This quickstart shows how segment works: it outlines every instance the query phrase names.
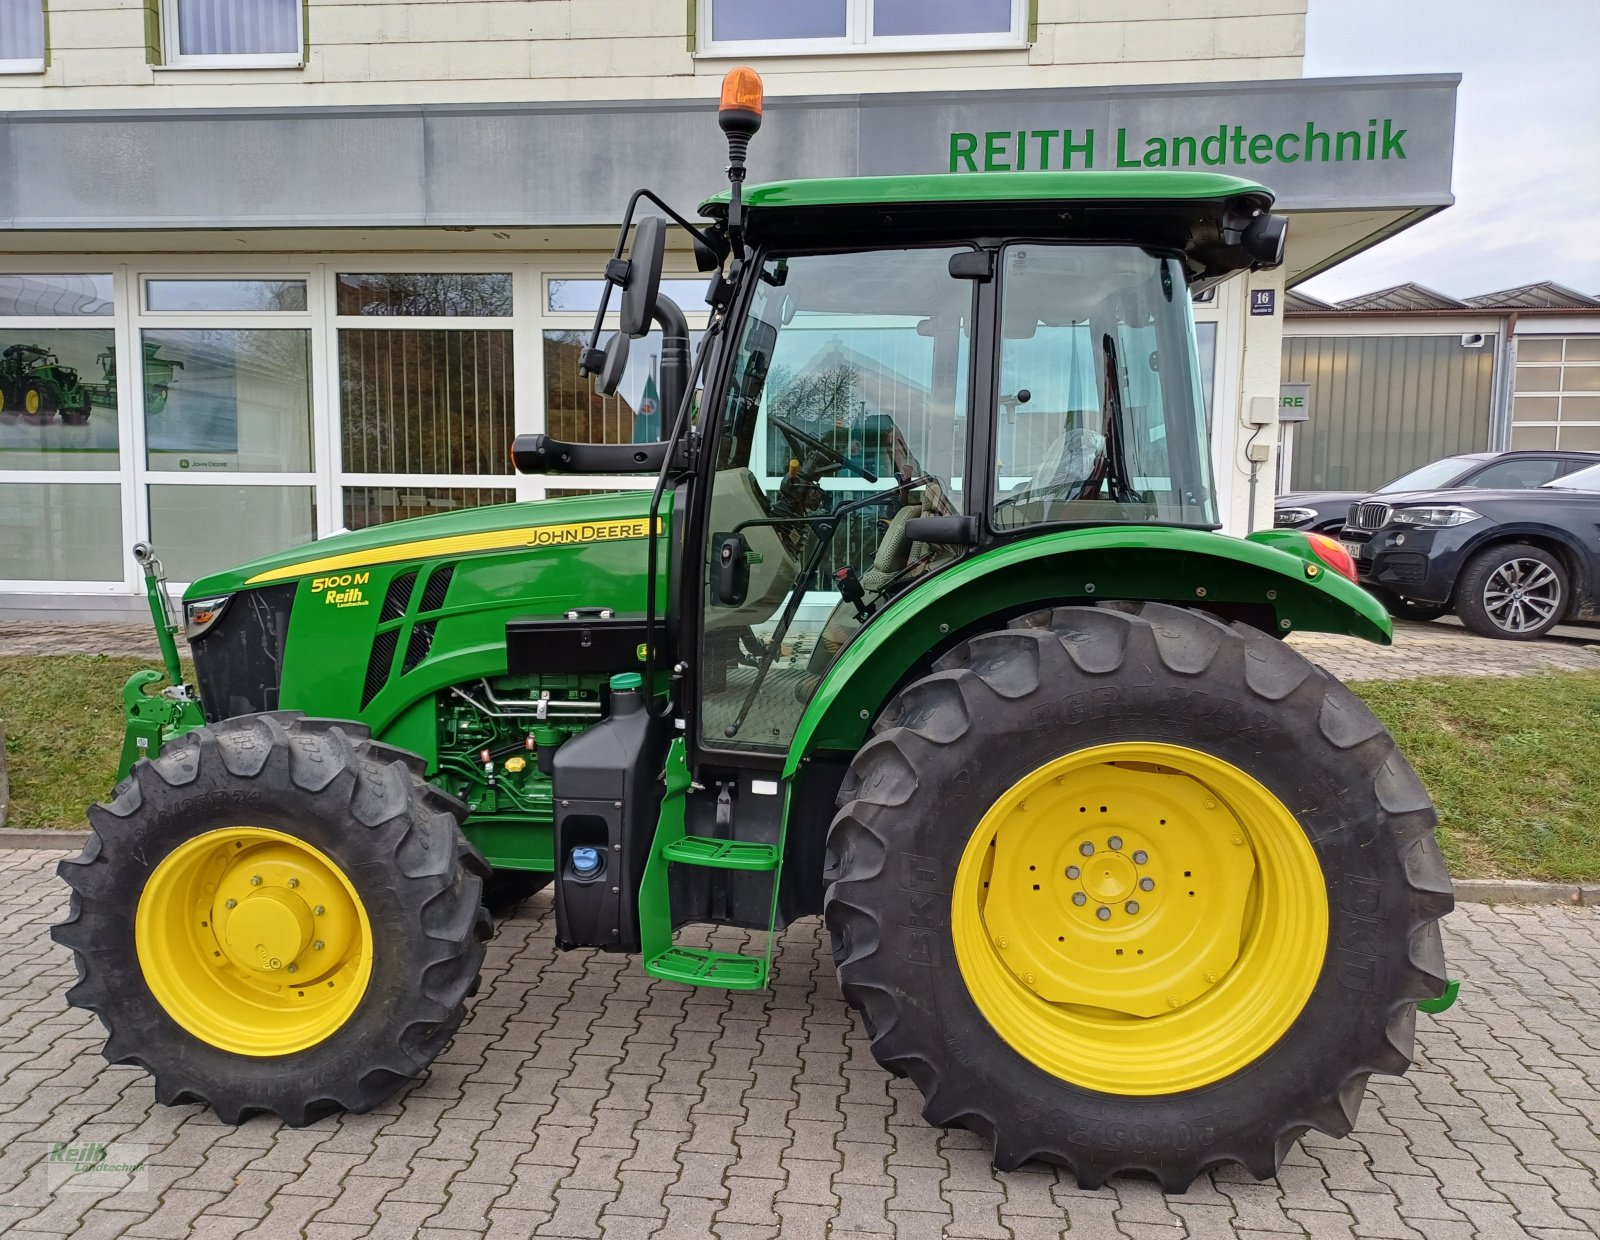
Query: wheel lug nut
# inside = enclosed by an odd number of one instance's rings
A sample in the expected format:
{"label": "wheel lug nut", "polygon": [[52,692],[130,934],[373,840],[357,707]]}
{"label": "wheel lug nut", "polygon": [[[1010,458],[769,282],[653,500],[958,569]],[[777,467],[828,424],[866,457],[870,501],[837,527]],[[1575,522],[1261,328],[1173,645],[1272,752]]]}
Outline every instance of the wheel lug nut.
{"label": "wheel lug nut", "polygon": [[1111,836],[1108,841],[1108,848],[1113,851],[1120,851],[1123,843],[1121,837],[1115,836]]}
{"label": "wheel lug nut", "polygon": [[263,881],[262,877],[258,875],[252,875],[250,879],[251,886],[258,886],[262,885]]}
{"label": "wheel lug nut", "polygon": [[287,881],[287,886],[291,889],[297,888],[300,884],[298,878],[291,877]]}
{"label": "wheel lug nut", "polygon": [[313,945],[314,950],[320,951],[324,949],[325,943],[321,940],[316,940]]}
{"label": "wheel lug nut", "polygon": [[1078,866],[1075,865],[1066,867],[1066,876],[1070,879],[1077,879],[1081,872]]}
{"label": "wheel lug nut", "polygon": [[297,972],[297,965],[294,963],[290,963],[287,967],[287,973],[293,974]]}
{"label": "wheel lug nut", "polygon": [[1110,919],[1111,915],[1111,910],[1103,905],[1096,909],[1096,917],[1102,921],[1106,921]]}
{"label": "wheel lug nut", "polygon": [[1139,885],[1140,889],[1147,892],[1154,889],[1155,884],[1153,878],[1145,877],[1140,880]]}
{"label": "wheel lug nut", "polygon": [[1072,899],[1073,903],[1078,906],[1082,906],[1087,903],[1087,898],[1084,892],[1080,891],[1073,894]]}
{"label": "wheel lug nut", "polygon": [[325,909],[323,905],[318,904],[313,908],[314,915],[320,916],[325,913]]}
{"label": "wheel lug nut", "polygon": [[1136,864],[1143,865],[1148,861],[1148,855],[1146,851],[1142,850],[1137,850],[1133,853],[1132,858]]}
{"label": "wheel lug nut", "polygon": [[225,902],[225,908],[230,910],[235,908],[237,905],[237,900],[233,898],[228,898]]}
{"label": "wheel lug nut", "polygon": [[1095,848],[1092,842],[1085,842],[1079,846],[1080,854],[1086,857],[1094,855]]}
{"label": "wheel lug nut", "polygon": [[1125,905],[1125,911],[1131,915],[1136,915],[1140,910],[1140,905],[1135,901],[1128,901]]}

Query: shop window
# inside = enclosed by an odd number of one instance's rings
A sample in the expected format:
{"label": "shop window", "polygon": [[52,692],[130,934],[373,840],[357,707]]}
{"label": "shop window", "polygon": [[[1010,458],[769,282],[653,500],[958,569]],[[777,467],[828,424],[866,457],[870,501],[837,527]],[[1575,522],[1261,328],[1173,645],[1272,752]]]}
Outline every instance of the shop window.
{"label": "shop window", "polygon": [[[598,308],[605,281],[596,279],[551,278],[547,285],[547,309],[554,313],[582,313],[592,315]],[[708,277],[669,279],[661,280],[660,289],[687,314],[704,313]],[[614,291],[608,305],[609,312],[616,313],[620,307],[620,294]]]}
{"label": "shop window", "polygon": [[298,330],[208,329],[147,329],[142,333],[143,409],[149,469],[190,473],[269,473],[306,472],[312,468],[309,332]]}
{"label": "shop window", "polygon": [[0,470],[115,470],[119,462],[115,337],[111,328],[0,327]]}
{"label": "shop window", "polygon": [[0,317],[55,317],[62,316],[85,317],[110,317],[113,313],[112,276],[104,275],[0,274]]}
{"label": "shop window", "polygon": [[308,486],[233,486],[160,484],[149,486],[149,515],[152,540],[172,581],[184,582],[313,540],[316,526],[314,489]]}
{"label": "shop window", "polygon": [[1028,13],[1026,0],[791,0],[779,5],[767,0],[709,0],[701,5],[700,48],[714,54],[759,54],[981,48],[1025,45]]}
{"label": "shop window", "polygon": [[[578,364],[589,333],[583,330],[547,330],[543,336],[546,426],[551,437],[572,442],[620,443],[656,441],[664,435],[659,393],[660,333],[656,331],[631,343],[627,368],[615,394],[607,397],[596,389],[593,378],[579,375]],[[701,332],[690,332],[691,348],[698,348]]]}
{"label": "shop window", "polygon": [[343,469],[353,473],[475,475],[504,475],[513,472],[507,450],[514,436],[512,332],[505,329],[341,329],[338,346]]}
{"label": "shop window", "polygon": [[342,316],[463,317],[509,317],[512,312],[512,276],[508,273],[466,274],[456,273],[385,273],[377,274],[338,274],[336,313]]}
{"label": "shop window", "polygon": [[0,73],[20,73],[41,72],[44,68],[44,17],[42,0],[0,0]]}
{"label": "shop window", "polygon": [[300,65],[303,53],[302,0],[163,0],[163,31],[169,64],[196,67],[290,67]]}
{"label": "shop window", "polygon": [[344,487],[343,494],[343,523],[345,528],[354,530],[398,520],[488,505],[510,503],[516,499],[514,490],[506,488],[380,486]]}
{"label": "shop window", "polygon": [[155,278],[145,281],[145,309],[151,312],[203,312],[248,313],[302,312],[307,311],[307,282],[303,279],[230,279],[210,278],[190,279]]}
{"label": "shop window", "polygon": [[6,532],[0,539],[0,579],[19,581],[121,581],[124,574],[123,558],[127,540],[123,537],[120,487],[114,483],[0,483],[0,528]]}

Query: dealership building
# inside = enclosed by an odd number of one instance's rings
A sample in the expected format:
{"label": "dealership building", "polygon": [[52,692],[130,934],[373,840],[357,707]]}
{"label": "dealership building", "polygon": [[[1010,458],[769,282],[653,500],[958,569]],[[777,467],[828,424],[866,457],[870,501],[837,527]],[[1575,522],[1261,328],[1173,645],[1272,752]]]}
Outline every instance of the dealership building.
{"label": "dealership building", "polygon": [[[722,74],[735,62],[757,66],[767,83],[766,124],[751,149],[752,180],[902,173],[1201,168],[1268,184],[1291,219],[1285,267],[1229,279],[1195,304],[1222,517],[1232,532],[1270,523],[1280,382],[1289,289],[1450,204],[1456,76],[1302,78],[1306,0],[726,0],[381,0],[0,0],[0,138],[11,173],[0,187],[0,614],[108,619],[143,607],[129,544],[150,538],[176,581],[341,529],[476,504],[640,484],[637,478],[518,478],[505,449],[519,432],[619,441],[651,433],[654,349],[638,341],[619,394],[603,398],[576,369],[623,203],[642,184],[687,211],[723,183],[724,144],[711,114]],[[686,247],[669,252],[668,291],[703,323],[702,280]]]}

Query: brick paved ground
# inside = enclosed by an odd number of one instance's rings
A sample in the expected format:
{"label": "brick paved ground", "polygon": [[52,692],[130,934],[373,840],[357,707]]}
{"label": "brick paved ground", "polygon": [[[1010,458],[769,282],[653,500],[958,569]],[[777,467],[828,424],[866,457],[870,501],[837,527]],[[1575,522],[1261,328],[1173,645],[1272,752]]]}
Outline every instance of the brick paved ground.
{"label": "brick paved ground", "polygon": [[[1600,670],[1600,628],[1563,628],[1565,637],[1527,643],[1483,639],[1448,621],[1425,624],[1398,622],[1393,647],[1379,647],[1355,638],[1318,634],[1298,635],[1289,639],[1298,649],[1344,679],[1381,679],[1439,675],[1523,675],[1550,670]],[[143,657],[156,663],[160,656],[150,625],[41,625],[0,621],[0,656],[22,654],[97,653]]]}
{"label": "brick paved ground", "polygon": [[[0,1231],[10,1236],[269,1237],[720,1237],[1034,1237],[1221,1238],[1592,1237],[1600,1233],[1600,919],[1593,910],[1460,908],[1446,923],[1447,950],[1466,987],[1463,1002],[1442,1017],[1420,1016],[1421,1060],[1407,1079],[1376,1078],[1356,1133],[1344,1140],[1313,1137],[1293,1152],[1279,1180],[1259,1185],[1235,1169],[1204,1178],[1184,1197],[1166,1197],[1149,1182],[1125,1178],[1087,1194],[1048,1167],[996,1174],[970,1134],[927,1128],[910,1083],[893,1080],[870,1059],[860,1027],[842,1003],[817,923],[810,919],[786,933],[771,993],[700,992],[648,981],[630,959],[553,951],[548,898],[541,895],[499,928],[468,1023],[427,1078],[378,1112],[290,1131],[262,1118],[231,1129],[194,1107],[158,1108],[142,1072],[103,1064],[98,1022],[63,1005],[73,967],[45,933],[65,902],[51,872],[59,853],[0,853]],[[149,1147],[148,1189],[101,1195],[50,1191],[46,1158],[53,1142],[139,1142]]]}

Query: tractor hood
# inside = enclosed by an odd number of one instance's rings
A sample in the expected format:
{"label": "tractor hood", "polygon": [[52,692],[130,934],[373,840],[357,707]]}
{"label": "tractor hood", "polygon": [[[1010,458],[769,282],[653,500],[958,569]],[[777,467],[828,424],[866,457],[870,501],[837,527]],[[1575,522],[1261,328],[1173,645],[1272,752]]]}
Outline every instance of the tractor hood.
{"label": "tractor hood", "polygon": [[650,492],[628,491],[480,507],[398,521],[361,530],[341,533],[200,578],[185,591],[186,600],[230,595],[242,589],[287,582],[311,575],[325,576],[370,569],[384,564],[515,550],[565,546],[645,537]]}

